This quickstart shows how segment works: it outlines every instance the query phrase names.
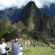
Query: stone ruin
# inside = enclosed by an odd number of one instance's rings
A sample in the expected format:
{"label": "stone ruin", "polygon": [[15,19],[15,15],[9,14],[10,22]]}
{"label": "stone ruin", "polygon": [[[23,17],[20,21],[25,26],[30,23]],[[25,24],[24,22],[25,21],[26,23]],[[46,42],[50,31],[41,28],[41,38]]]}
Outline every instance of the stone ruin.
{"label": "stone ruin", "polygon": [[[19,38],[19,42],[21,46],[22,45],[24,47],[33,47],[42,46],[46,46],[40,43],[35,40],[30,40],[23,38]],[[7,42],[8,47],[9,46],[12,46],[13,41],[14,42],[13,38],[11,41]]]}

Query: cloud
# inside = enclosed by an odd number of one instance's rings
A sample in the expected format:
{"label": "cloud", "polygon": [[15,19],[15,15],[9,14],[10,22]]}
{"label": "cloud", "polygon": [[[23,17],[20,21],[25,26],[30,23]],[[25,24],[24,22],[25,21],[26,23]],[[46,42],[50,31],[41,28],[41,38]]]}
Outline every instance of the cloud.
{"label": "cloud", "polygon": [[39,0],[35,1],[35,2],[37,6],[37,7],[42,8],[45,6],[51,7],[50,6],[52,3],[55,4],[55,1],[53,0]]}
{"label": "cloud", "polygon": [[51,7],[49,6],[53,3],[55,3],[55,1],[53,0],[0,0],[0,10],[8,9],[9,8],[13,7],[17,7],[18,9],[22,7],[23,6],[25,6],[28,2],[33,1],[34,1],[38,8],[43,8],[44,6],[45,5],[49,7]]}

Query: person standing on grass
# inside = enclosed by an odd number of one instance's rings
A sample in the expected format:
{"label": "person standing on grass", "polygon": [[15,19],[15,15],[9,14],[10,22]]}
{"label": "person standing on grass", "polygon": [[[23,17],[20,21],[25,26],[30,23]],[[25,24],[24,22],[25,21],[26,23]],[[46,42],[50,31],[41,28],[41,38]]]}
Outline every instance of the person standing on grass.
{"label": "person standing on grass", "polygon": [[16,37],[15,41],[16,42],[12,44],[12,55],[19,55],[20,51],[20,47],[18,39]]}

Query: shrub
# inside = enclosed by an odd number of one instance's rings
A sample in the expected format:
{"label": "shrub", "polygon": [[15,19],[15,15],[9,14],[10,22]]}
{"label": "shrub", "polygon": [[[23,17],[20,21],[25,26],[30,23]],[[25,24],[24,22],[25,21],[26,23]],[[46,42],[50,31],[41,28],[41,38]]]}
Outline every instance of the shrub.
{"label": "shrub", "polygon": [[52,48],[55,49],[55,45],[53,45]]}

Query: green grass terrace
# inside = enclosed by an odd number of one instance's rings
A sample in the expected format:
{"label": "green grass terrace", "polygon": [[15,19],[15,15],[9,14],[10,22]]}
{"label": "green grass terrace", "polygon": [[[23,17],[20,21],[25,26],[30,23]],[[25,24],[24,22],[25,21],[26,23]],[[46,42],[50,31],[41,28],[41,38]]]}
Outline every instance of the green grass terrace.
{"label": "green grass terrace", "polygon": [[[41,47],[23,47],[23,55],[55,55],[55,49],[54,49],[51,47],[45,47],[39,46]],[[8,55],[10,55],[9,53]]]}

